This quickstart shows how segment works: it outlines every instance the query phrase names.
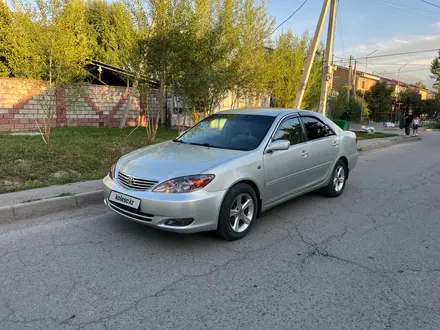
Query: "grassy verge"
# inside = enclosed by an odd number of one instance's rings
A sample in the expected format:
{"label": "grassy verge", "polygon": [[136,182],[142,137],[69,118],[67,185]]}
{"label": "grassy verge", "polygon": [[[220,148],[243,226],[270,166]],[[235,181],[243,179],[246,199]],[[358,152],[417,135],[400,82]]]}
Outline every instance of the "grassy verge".
{"label": "grassy verge", "polygon": [[[132,129],[77,127],[79,128],[57,128],[52,130],[50,147],[45,145],[40,136],[14,136],[6,134],[0,134],[0,193],[15,191],[58,184],[97,179],[104,177],[113,163],[122,155],[146,145],[146,136],[145,129],[139,128],[127,138]],[[178,133],[172,129],[159,129],[156,143],[175,138]]]}
{"label": "grassy verge", "polygon": [[431,123],[433,124],[429,124],[425,126],[426,128],[433,129],[440,129],[440,123]]}
{"label": "grassy verge", "polygon": [[357,137],[358,137],[358,140],[365,140],[372,139],[385,138],[397,136],[397,134],[380,133],[370,134],[365,133],[361,132],[355,132]]}

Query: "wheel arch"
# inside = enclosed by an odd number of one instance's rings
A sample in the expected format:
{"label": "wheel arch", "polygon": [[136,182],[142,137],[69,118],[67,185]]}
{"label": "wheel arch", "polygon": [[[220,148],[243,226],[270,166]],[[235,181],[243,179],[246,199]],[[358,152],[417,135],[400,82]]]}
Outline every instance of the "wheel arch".
{"label": "wheel arch", "polygon": [[239,184],[246,184],[250,186],[254,191],[257,197],[257,204],[258,202],[257,211],[257,218],[260,215],[262,206],[261,194],[260,190],[258,186],[253,180],[249,179],[241,179],[241,180],[234,182],[226,191],[222,199],[222,205],[226,196],[231,189]]}
{"label": "wheel arch", "polygon": [[347,180],[349,176],[349,166],[348,159],[344,156],[343,156],[339,158],[340,161],[341,159],[344,163],[346,167],[347,171]]}

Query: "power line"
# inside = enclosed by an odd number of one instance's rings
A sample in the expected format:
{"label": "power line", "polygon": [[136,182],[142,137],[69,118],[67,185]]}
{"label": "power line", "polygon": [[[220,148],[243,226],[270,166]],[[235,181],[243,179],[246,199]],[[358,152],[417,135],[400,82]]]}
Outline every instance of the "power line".
{"label": "power line", "polygon": [[[374,58],[388,57],[393,56],[397,56],[413,54],[438,51],[439,49],[437,48],[435,49],[422,50],[407,52],[397,53],[381,55],[370,56],[368,57],[369,59]],[[367,58],[365,57],[358,57],[360,58],[356,58],[356,60],[365,59]]]}
{"label": "power line", "polygon": [[396,6],[402,7],[408,9],[412,11],[417,10],[432,13],[437,14],[436,12],[432,12],[432,10],[423,9],[419,8],[410,7],[400,3],[392,2],[394,1],[384,0],[378,0],[387,4],[398,5]]}
{"label": "power line", "polygon": [[276,27],[270,34],[271,35],[280,27],[294,16],[305,4],[308,0],[305,0],[291,15]]}
{"label": "power line", "polygon": [[411,11],[406,10],[399,7],[393,6],[388,3],[385,3],[373,0],[375,3],[391,8],[400,10],[404,12],[423,17],[436,21],[438,21],[438,19],[428,16],[418,13]]}
{"label": "power line", "polygon": [[[396,66],[400,66],[406,64],[404,63],[373,63],[369,62],[369,64],[379,66],[385,65]],[[432,65],[426,64],[413,64],[409,63],[406,65],[411,66],[416,66],[429,67]]]}
{"label": "power line", "polygon": [[[413,69],[415,70],[410,70],[400,71],[400,73],[411,72],[424,71],[428,69]],[[388,72],[384,71],[383,70],[383,74],[385,74],[398,73],[399,71]]]}
{"label": "power line", "polygon": [[440,8],[440,6],[430,2],[429,1],[421,0],[423,2],[431,5],[435,7]]}

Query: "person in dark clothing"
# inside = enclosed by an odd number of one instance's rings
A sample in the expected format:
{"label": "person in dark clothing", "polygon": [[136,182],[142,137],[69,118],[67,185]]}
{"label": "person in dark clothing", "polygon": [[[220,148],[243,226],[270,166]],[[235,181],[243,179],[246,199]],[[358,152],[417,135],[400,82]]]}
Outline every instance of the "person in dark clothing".
{"label": "person in dark clothing", "polygon": [[409,137],[411,132],[411,128],[414,117],[412,111],[413,110],[409,110],[407,114],[405,116],[405,133],[407,137]]}

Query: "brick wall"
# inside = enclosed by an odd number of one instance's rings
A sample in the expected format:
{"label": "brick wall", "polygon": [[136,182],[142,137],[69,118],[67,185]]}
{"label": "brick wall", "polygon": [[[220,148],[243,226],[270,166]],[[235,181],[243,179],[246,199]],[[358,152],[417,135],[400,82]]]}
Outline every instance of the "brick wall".
{"label": "brick wall", "polygon": [[[0,131],[37,130],[36,122],[42,125],[47,113],[51,113],[53,127],[70,126],[103,126],[118,127],[128,100],[130,91],[126,87],[94,85],[74,85],[54,90],[48,90],[44,81],[12,78],[0,78]],[[145,102],[140,102],[139,95],[133,95],[131,110],[127,119],[127,125],[132,126],[146,122],[145,113],[148,106],[150,116],[155,116],[159,108],[159,94],[158,90],[153,90]]]}

